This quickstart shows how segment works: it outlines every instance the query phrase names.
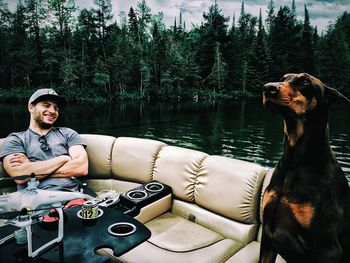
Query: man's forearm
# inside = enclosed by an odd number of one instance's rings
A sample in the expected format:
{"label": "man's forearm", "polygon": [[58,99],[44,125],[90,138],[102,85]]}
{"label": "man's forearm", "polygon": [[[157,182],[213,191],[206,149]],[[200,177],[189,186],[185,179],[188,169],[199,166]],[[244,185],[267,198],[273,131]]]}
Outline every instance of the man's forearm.
{"label": "man's forearm", "polygon": [[68,155],[61,155],[63,156],[56,157],[48,160],[42,161],[32,162],[28,161],[26,162],[20,163],[17,165],[12,165],[8,162],[4,161],[4,167],[7,173],[11,176],[25,175],[29,175],[33,173],[38,174],[50,174],[57,170],[71,159]]}
{"label": "man's forearm", "polygon": [[83,176],[87,175],[88,171],[88,161],[83,158],[77,158],[79,159],[74,159],[68,162],[63,165],[53,173],[52,177],[57,177],[55,178],[64,177],[69,177],[74,176],[76,177]]}

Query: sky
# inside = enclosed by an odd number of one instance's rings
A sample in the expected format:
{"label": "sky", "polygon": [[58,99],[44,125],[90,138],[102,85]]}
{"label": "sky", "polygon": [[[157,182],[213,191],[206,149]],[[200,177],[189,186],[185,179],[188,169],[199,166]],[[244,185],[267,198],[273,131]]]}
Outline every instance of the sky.
{"label": "sky", "polygon": [[[183,19],[186,23],[187,29],[191,29],[192,24],[199,25],[203,19],[203,12],[207,12],[210,5],[214,4],[214,0],[146,0],[147,5],[151,8],[152,15],[162,11],[164,15],[164,21],[167,26],[172,26],[174,23],[174,18],[177,17],[177,21],[181,10]],[[333,21],[345,11],[350,12],[350,0],[295,0],[298,19],[304,20],[304,4],[308,9],[312,25],[318,27],[318,33],[327,28],[329,21]],[[239,16],[241,7],[242,0],[217,0],[218,5],[222,10],[223,14],[231,18],[235,15],[237,20]],[[131,6],[136,10],[137,4],[140,0],[111,0],[113,8],[114,17],[118,22],[120,18],[119,14],[122,11],[128,13]],[[259,10],[262,10],[263,20],[266,16],[266,8],[269,0],[245,0],[245,10],[255,16],[259,16]],[[94,6],[93,0],[75,0],[79,9],[90,8]],[[292,0],[274,0],[275,10],[277,12],[280,6],[291,6]],[[10,9],[15,6],[18,0],[8,0]]]}

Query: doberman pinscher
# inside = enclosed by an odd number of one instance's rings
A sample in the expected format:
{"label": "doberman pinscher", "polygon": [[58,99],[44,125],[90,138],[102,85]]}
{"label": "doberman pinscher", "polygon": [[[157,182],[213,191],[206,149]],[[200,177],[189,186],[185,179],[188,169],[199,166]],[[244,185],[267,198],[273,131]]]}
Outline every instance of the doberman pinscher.
{"label": "doberman pinscher", "polygon": [[270,83],[263,86],[263,103],[265,107],[282,115],[284,122],[284,152],[273,172],[270,183],[266,189],[262,200],[263,212],[263,229],[259,263],[270,263],[275,262],[277,252],[289,263],[315,263],[325,262],[329,263],[344,262],[350,262],[350,190],[347,180],[330,147],[328,139],[328,110],[331,104],[338,99],[349,100],[337,91],[328,87],[318,79],[306,73],[299,74],[286,74],[280,82]]}

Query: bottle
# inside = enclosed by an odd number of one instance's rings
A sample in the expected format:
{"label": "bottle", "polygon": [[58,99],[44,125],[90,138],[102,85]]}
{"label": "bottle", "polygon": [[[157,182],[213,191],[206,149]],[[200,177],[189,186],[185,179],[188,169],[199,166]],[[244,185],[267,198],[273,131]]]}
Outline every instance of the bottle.
{"label": "bottle", "polygon": [[23,245],[27,243],[27,232],[25,228],[22,228],[14,232],[15,240],[16,238],[16,243],[19,245]]}

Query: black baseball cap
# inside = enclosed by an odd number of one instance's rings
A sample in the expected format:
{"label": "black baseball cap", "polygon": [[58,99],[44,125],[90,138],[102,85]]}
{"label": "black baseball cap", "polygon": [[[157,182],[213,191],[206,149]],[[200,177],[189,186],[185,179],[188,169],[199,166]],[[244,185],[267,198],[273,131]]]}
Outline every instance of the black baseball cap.
{"label": "black baseball cap", "polygon": [[34,104],[41,101],[48,99],[51,99],[56,102],[59,107],[61,107],[65,105],[66,103],[66,99],[58,95],[57,92],[52,89],[38,89],[38,90],[34,92],[30,98],[28,103],[30,104]]}

